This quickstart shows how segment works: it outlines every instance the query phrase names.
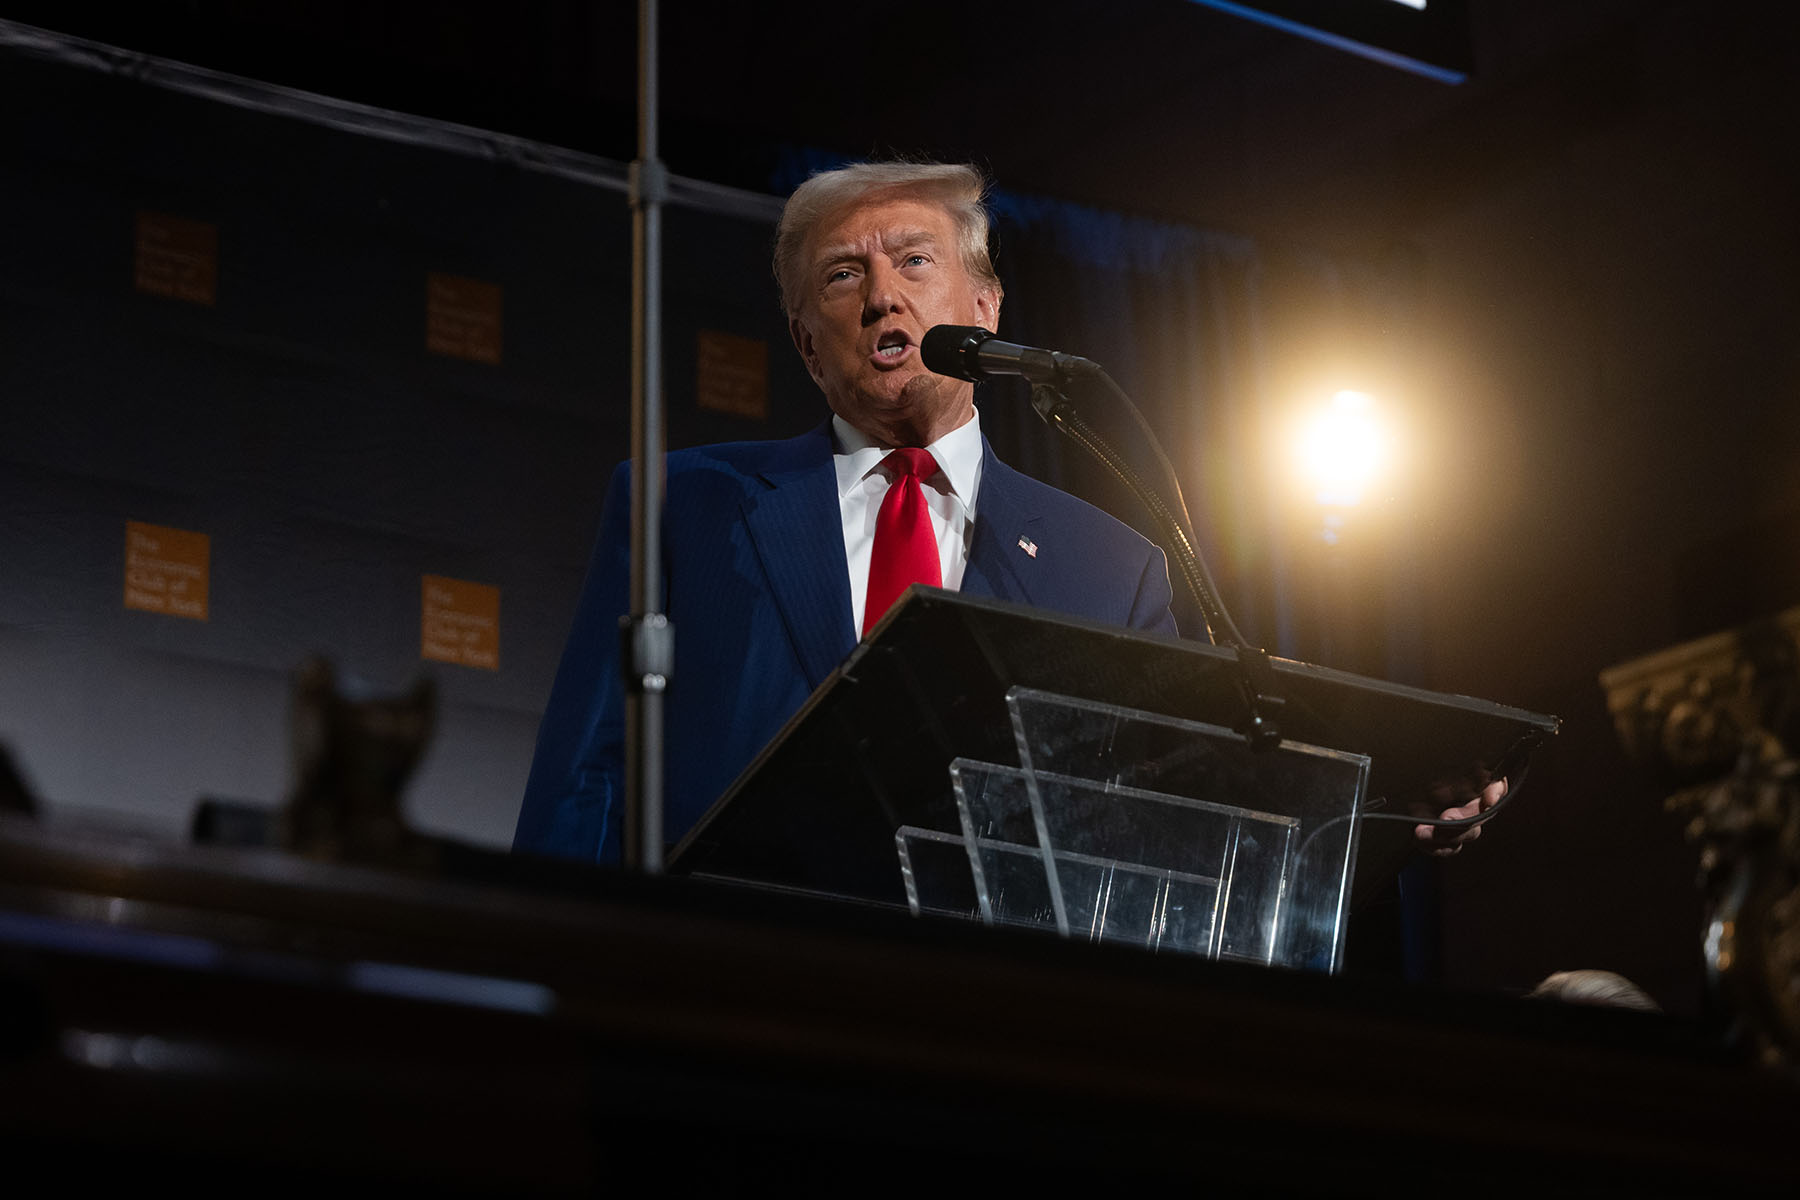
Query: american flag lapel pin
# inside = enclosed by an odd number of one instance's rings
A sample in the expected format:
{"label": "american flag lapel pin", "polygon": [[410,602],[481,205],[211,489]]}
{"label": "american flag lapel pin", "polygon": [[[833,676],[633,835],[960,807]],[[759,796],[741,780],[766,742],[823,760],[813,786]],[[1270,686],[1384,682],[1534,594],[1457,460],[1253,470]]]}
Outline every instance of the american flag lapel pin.
{"label": "american flag lapel pin", "polygon": [[1036,543],[1026,536],[1021,536],[1018,542],[1019,547],[1026,552],[1027,555],[1034,558],[1037,556],[1038,550]]}

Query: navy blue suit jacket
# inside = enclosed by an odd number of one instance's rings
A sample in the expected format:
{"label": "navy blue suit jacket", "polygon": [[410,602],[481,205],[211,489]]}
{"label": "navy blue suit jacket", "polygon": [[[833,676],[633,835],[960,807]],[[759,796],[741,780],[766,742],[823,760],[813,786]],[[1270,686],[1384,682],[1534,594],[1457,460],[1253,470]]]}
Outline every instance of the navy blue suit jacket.
{"label": "navy blue suit jacket", "polygon": [[[674,625],[675,665],[666,701],[665,833],[671,844],[684,834],[856,644],[829,423],[790,441],[725,444],[675,452],[666,456],[665,609]],[[622,805],[623,694],[618,671],[618,620],[629,608],[629,472],[622,466],[613,477],[584,591],[542,722],[514,844],[516,850],[598,861],[618,861]],[[962,590],[1121,626],[1175,633],[1163,553],[1115,518],[999,463],[984,438],[981,482]]]}

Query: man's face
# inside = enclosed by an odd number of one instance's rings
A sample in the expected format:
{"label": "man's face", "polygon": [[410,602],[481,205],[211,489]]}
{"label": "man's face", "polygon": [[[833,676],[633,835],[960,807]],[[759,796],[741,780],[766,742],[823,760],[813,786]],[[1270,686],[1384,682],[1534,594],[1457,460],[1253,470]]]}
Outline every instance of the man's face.
{"label": "man's face", "polygon": [[827,216],[807,239],[802,258],[805,270],[799,308],[789,328],[809,373],[823,391],[832,410],[861,431],[889,446],[923,446],[963,424],[972,413],[972,384],[929,372],[920,360],[919,347],[925,332],[937,324],[996,326],[999,300],[992,289],[977,285],[964,268],[951,216],[936,203],[889,191]]}

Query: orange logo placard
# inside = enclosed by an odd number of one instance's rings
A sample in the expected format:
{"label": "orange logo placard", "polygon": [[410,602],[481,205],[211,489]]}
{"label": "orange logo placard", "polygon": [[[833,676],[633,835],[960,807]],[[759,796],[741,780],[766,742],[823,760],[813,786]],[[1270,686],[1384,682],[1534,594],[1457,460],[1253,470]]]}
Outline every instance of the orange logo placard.
{"label": "orange logo placard", "polygon": [[763,420],[768,419],[768,396],[767,385],[768,349],[765,341],[711,330],[701,330],[697,339],[697,403],[700,408]]}
{"label": "orange logo placard", "polygon": [[498,671],[500,591],[497,587],[435,575],[423,575],[422,580],[422,659]]}
{"label": "orange logo placard", "polygon": [[502,339],[502,288],[497,285],[463,277],[433,272],[427,275],[426,300],[426,348],[432,353],[493,365],[500,364]]}
{"label": "orange logo placard", "polygon": [[209,617],[210,538],[206,534],[127,520],[123,607],[204,621]]}
{"label": "orange logo placard", "polygon": [[218,273],[218,230],[213,224],[162,214],[143,212],[137,214],[133,280],[138,291],[209,306],[215,305]]}

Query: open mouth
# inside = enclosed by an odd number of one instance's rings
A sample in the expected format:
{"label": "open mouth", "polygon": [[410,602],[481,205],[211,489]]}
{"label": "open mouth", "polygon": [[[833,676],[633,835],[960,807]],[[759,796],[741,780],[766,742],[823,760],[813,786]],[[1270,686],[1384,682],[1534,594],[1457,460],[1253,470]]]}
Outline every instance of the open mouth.
{"label": "open mouth", "polygon": [[895,330],[882,334],[877,343],[875,358],[884,361],[897,361],[904,357],[911,344],[910,338],[903,331]]}

